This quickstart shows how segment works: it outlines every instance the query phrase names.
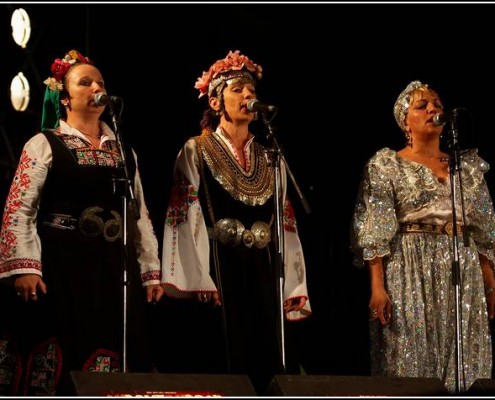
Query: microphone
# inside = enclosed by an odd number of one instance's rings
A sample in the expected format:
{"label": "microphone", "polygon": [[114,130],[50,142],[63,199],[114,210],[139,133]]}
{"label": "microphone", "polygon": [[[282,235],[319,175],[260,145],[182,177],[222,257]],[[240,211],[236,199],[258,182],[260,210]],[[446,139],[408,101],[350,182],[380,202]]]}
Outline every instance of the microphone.
{"label": "microphone", "polygon": [[264,104],[260,102],[256,99],[253,99],[248,101],[247,106],[248,111],[253,112],[272,112],[277,110],[277,107],[270,105]]}
{"label": "microphone", "polygon": [[442,126],[451,121],[457,118],[458,109],[454,108],[453,110],[442,113],[438,113],[433,116],[433,124],[436,126]]}
{"label": "microphone", "polygon": [[111,96],[104,93],[97,93],[94,97],[95,104],[98,106],[104,106],[113,103],[121,102],[123,100],[119,97],[115,96]]}

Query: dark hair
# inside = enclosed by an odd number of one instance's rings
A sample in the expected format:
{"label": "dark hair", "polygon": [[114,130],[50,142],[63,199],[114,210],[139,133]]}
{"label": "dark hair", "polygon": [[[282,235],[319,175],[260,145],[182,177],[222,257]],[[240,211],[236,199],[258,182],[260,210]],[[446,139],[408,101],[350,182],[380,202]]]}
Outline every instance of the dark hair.
{"label": "dark hair", "polygon": [[220,110],[216,111],[209,107],[203,112],[202,118],[200,122],[200,126],[202,130],[206,129],[213,130],[216,128],[219,122],[221,112],[224,111],[224,106],[223,89],[226,87],[225,82],[223,82],[215,88],[214,91],[210,97],[218,97],[220,104]]}
{"label": "dark hair", "polygon": [[219,120],[219,116],[216,114],[218,113],[213,110],[214,109],[208,108],[204,110],[202,118],[200,122],[200,126],[202,130],[206,129],[213,130],[218,124]]}

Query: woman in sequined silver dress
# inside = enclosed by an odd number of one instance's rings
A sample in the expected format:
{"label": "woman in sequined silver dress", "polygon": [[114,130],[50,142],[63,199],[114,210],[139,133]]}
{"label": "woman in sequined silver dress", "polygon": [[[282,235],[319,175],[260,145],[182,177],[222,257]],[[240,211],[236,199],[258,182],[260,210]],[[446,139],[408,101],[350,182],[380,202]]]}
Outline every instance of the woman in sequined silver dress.
{"label": "woman in sequined silver dress", "polygon": [[[365,167],[354,212],[351,238],[357,266],[368,266],[371,286],[370,311],[371,374],[398,377],[440,378],[449,392],[466,391],[477,378],[491,378],[492,354],[489,320],[494,317],[495,301],[494,255],[495,221],[493,205],[484,176],[490,167],[473,149],[461,155],[464,214],[461,209],[460,189],[456,191],[456,216],[459,241],[460,307],[463,369],[461,383],[456,380],[457,351],[455,287],[452,280],[452,262],[453,258],[451,185],[449,177],[449,156],[440,149],[440,137],[444,127],[435,125],[433,116],[443,112],[443,105],[437,93],[425,84],[413,80],[399,96],[394,107],[395,119],[407,137],[407,145],[400,151],[384,148],[376,152]],[[455,176],[455,185],[459,186],[458,176]]]}
{"label": "woman in sequined silver dress", "polygon": [[[251,378],[255,390],[261,395],[274,374],[281,372],[280,344],[277,332],[277,274],[273,241],[274,223],[274,173],[268,163],[264,148],[256,140],[248,127],[256,115],[247,108],[248,101],[256,98],[256,85],[262,74],[262,68],[238,51],[231,51],[225,59],[218,60],[198,80],[195,87],[200,90],[200,97],[207,94],[209,106],[201,123],[203,130],[201,135],[189,139],[179,153],[175,165],[174,182],[164,230],[162,271],[166,295],[177,298],[191,298],[200,301],[195,303],[200,309],[197,314],[191,314],[193,330],[201,332],[192,342],[203,343],[191,365],[196,367],[198,372],[216,372],[246,374]],[[283,174],[283,245],[285,254],[283,300],[284,316],[287,321],[302,320],[311,314],[306,283],[305,264],[293,210],[286,193],[284,169]],[[212,349],[208,356],[203,352]]]}

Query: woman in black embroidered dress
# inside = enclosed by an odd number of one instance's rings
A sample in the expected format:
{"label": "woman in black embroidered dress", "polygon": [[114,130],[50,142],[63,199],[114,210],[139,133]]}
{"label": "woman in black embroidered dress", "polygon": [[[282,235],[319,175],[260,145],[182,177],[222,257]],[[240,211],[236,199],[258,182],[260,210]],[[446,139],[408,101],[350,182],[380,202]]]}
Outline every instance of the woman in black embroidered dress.
{"label": "woman in black embroidered dress", "polygon": [[[197,339],[205,347],[211,347],[213,351],[204,355],[206,366],[200,372],[215,372],[248,374],[257,393],[262,395],[273,374],[282,373],[279,335],[277,331],[278,316],[277,276],[273,243],[274,219],[274,176],[263,147],[256,142],[248,127],[255,115],[247,109],[248,101],[256,98],[255,86],[262,73],[262,68],[236,50],[229,53],[225,59],[219,60],[197,81],[196,88],[200,90],[200,96],[208,94],[209,107],[202,122],[203,134],[187,141],[177,158],[175,168],[175,182],[168,208],[164,232],[162,272],[166,294],[178,298],[196,298],[205,318],[196,320],[204,323]],[[306,284],[305,263],[291,204],[285,195],[286,181],[285,169],[281,167],[283,179],[284,280],[283,303],[285,320],[302,320],[311,314]]]}
{"label": "woman in black embroidered dress", "polygon": [[[163,293],[157,242],[145,203],[135,153],[131,150],[126,151],[130,178],[138,205],[139,217],[128,206],[128,249],[123,247],[122,199],[126,189],[121,183],[124,176],[122,160],[114,132],[100,118],[106,107],[95,104],[95,94],[106,92],[101,72],[82,54],[72,49],[63,59],[56,59],[51,68],[53,76],[45,81],[47,85],[42,118],[42,132],[34,136],[25,145],[6,201],[0,237],[0,278],[12,284],[4,287],[4,297],[11,302],[9,331],[1,339],[2,371],[10,371],[2,381],[3,394],[36,395],[71,395],[69,371],[121,371],[125,361],[129,371],[148,371],[153,367],[142,346],[146,341],[133,326],[141,327],[145,301],[158,301]],[[123,273],[125,264],[128,271],[128,357],[123,361]]]}

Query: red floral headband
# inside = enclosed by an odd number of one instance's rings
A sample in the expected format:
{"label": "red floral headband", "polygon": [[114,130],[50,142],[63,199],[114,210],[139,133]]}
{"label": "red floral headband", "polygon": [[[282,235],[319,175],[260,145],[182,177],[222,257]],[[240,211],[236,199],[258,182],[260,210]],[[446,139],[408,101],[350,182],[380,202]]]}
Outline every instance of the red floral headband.
{"label": "red floral headband", "polygon": [[79,51],[75,50],[70,50],[63,59],[58,58],[53,62],[51,66],[51,70],[53,77],[47,78],[44,82],[48,87],[49,89],[59,91],[63,90],[63,79],[71,67],[77,64],[83,63],[88,64],[92,64],[89,58],[82,55]]}
{"label": "red floral headband", "polygon": [[[232,77],[234,71],[239,72],[238,76],[242,75],[241,71],[244,69],[250,72],[250,76],[258,80],[262,79],[262,68],[260,65],[256,64],[246,56],[241,54],[239,50],[232,52],[231,50],[226,57],[226,58],[218,60],[210,67],[208,71],[203,72],[202,76],[198,78],[194,87],[200,91],[199,98],[206,94],[211,95],[212,91],[222,82]],[[225,74],[228,72],[232,72],[229,74]]]}

